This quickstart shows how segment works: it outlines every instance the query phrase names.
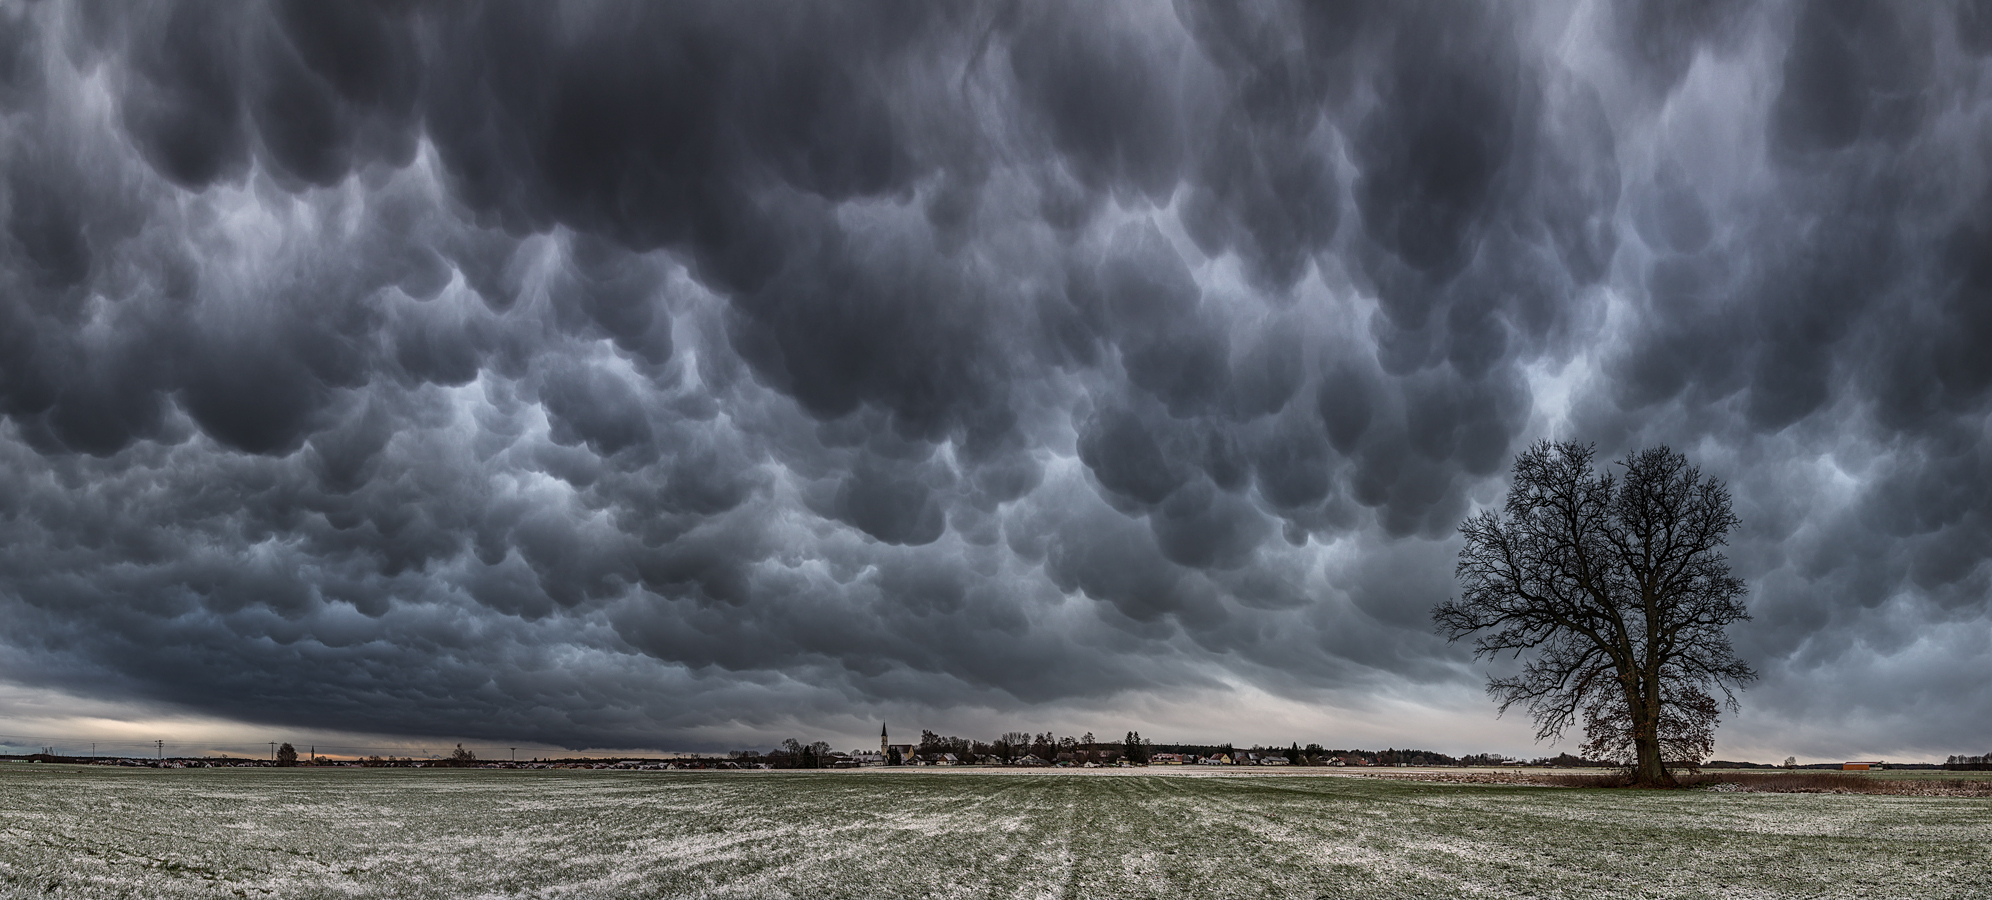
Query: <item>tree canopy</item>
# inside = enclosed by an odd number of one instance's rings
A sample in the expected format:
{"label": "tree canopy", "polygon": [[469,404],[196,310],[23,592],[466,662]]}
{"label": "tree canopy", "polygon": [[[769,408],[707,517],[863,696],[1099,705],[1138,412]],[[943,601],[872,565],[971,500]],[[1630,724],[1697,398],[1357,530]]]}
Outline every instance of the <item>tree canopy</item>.
{"label": "tree canopy", "polygon": [[1596,471],[1592,445],[1542,441],[1516,458],[1504,508],[1470,517],[1459,528],[1465,540],[1455,572],[1463,593],[1433,610],[1436,629],[1452,642],[1473,634],[1476,659],[1526,658],[1518,675],[1490,678],[1488,688],[1503,712],[1521,703],[1535,720],[1538,740],[1554,740],[1581,719],[1586,732],[1585,754],[1625,763],[1639,785],[1671,784],[1670,767],[1696,765],[1711,752],[1720,696],[1733,711],[1736,692],[1757,675],[1734,655],[1726,626],[1747,618],[1744,582],[1732,576],[1721,548],[1737,523],[1726,488],[1665,446],[1632,453],[1615,465],[1622,472]]}

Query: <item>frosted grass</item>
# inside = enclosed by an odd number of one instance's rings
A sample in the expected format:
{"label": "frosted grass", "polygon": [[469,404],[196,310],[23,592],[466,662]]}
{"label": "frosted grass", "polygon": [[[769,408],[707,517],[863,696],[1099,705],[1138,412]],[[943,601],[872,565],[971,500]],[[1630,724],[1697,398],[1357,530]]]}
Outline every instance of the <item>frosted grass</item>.
{"label": "frosted grass", "polygon": [[1992,800],[1898,796],[1607,791],[1422,783],[1311,775],[1006,773],[891,771],[847,773],[682,773],[354,770],[143,770],[0,764],[0,896],[129,897],[855,898],[1494,897],[1992,897]]}

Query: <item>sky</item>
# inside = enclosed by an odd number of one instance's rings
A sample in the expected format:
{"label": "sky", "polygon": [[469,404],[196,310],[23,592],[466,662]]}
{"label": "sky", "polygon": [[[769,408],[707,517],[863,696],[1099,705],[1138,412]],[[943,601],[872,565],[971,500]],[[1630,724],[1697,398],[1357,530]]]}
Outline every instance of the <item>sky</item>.
{"label": "sky", "polygon": [[1854,2],[960,2],[52,2],[0,2],[0,740],[36,744],[114,735],[262,749],[264,742],[723,750],[811,738],[862,747],[880,725],[984,737],[1011,730],[1542,755],[1522,714],[1499,719],[1481,690],[1490,667],[1433,634],[1429,610],[1453,595],[1458,523],[1501,499],[1514,454],[1543,438],[1594,443],[1605,460],[1664,443],[1730,486],[1741,523],[1727,550],[1754,618],[1731,629],[1738,654],[1762,674],[1717,735],[1726,758],[1933,758],[1992,750],[1992,170],[1992,4]]}

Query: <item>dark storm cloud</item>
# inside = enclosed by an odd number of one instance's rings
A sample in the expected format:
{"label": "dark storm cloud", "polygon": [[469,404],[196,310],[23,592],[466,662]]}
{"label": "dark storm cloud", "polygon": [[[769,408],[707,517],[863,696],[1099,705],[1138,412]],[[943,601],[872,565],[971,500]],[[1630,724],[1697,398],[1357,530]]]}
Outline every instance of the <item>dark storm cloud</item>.
{"label": "dark storm cloud", "polygon": [[1650,3],[1561,7],[1186,1],[1103,4],[62,3],[0,8],[0,538],[11,678],[262,722],[585,744],[684,746],[886,713],[943,719],[958,709],[1106,717],[1146,699],[1247,683],[1290,699],[1438,701],[1475,676],[1425,629],[1426,610],[1448,593],[1453,525],[1497,496],[1513,451],[1538,436],[1595,439],[1606,454],[1666,441],[1733,484],[1746,527],[1733,546],[1758,616],[1738,640],[1769,678],[1729,734],[1766,744],[1821,715],[1858,741],[1935,753],[1969,736],[1934,708],[1992,713],[1992,693],[1937,686],[1986,650],[1992,468],[1984,422],[1992,379],[1992,172],[1984,164],[1989,21],[1979,5]]}

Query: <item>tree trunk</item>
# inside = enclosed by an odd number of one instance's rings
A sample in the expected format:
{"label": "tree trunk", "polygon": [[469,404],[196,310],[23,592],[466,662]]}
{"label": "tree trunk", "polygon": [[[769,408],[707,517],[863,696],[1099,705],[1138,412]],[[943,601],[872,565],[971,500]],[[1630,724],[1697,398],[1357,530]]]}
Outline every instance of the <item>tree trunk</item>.
{"label": "tree trunk", "polygon": [[1658,738],[1659,714],[1659,703],[1642,701],[1632,705],[1633,717],[1634,743],[1636,755],[1633,776],[1635,785],[1645,787],[1674,787],[1674,781],[1665,767]]}
{"label": "tree trunk", "polygon": [[1672,786],[1672,781],[1663,764],[1657,737],[1650,734],[1640,734],[1635,737],[1636,761],[1633,775],[1635,784],[1639,786],[1655,787]]}

